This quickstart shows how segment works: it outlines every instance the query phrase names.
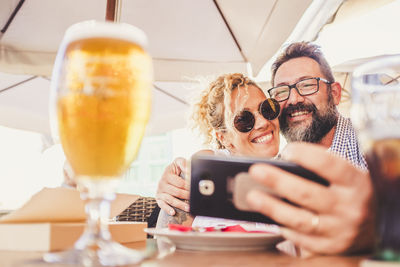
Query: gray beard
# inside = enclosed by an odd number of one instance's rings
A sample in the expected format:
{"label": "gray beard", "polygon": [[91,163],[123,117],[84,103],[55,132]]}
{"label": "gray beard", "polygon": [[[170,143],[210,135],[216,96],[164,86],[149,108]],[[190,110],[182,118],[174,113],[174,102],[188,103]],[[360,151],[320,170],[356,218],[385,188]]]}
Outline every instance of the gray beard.
{"label": "gray beard", "polygon": [[[298,141],[314,143],[320,143],[323,137],[337,124],[338,116],[337,109],[330,94],[328,98],[328,105],[324,113],[316,109],[315,104],[308,104],[306,105],[302,103],[289,107],[283,110],[279,120],[281,132],[288,142],[293,142]],[[287,114],[292,110],[306,110],[312,112],[312,121],[310,125],[306,127],[302,127],[301,124],[304,122],[293,123],[290,127],[287,118]]]}

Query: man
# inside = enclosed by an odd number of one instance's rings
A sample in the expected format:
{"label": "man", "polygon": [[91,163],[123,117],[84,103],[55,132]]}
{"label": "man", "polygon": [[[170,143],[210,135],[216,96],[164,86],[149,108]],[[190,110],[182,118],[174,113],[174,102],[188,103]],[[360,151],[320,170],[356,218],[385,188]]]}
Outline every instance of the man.
{"label": "man", "polygon": [[271,81],[274,87],[268,90],[270,96],[276,99],[280,102],[282,112],[279,119],[281,132],[289,142],[301,141],[314,143],[322,145],[326,147],[331,151],[350,161],[355,165],[363,169],[367,169],[366,161],[362,155],[359,147],[355,132],[349,119],[346,119],[339,114],[336,108],[340,101],[341,97],[341,85],[335,81],[331,70],[319,47],[313,44],[304,42],[290,44],[281,55],[277,58],[272,67],[272,77]]}
{"label": "man", "polygon": [[[355,134],[350,121],[342,117],[336,109],[341,97],[341,85],[335,82],[330,68],[318,47],[309,43],[302,42],[289,45],[272,66],[272,83],[274,87],[268,90],[269,94],[281,103],[280,127],[289,144],[282,154],[283,158],[299,164],[313,171],[330,181],[331,185],[327,188],[313,183],[281,170],[265,164],[257,164],[251,167],[249,172],[253,179],[274,190],[280,195],[296,203],[297,207],[288,204],[259,191],[250,191],[247,197],[248,203],[251,208],[275,220],[283,225],[283,235],[297,245],[312,252],[328,254],[347,253],[369,249],[373,242],[373,211],[371,207],[373,192],[365,160],[361,154]],[[178,159],[168,167],[159,184],[157,196],[159,206],[171,215],[176,214],[171,206],[187,211],[189,207],[187,203],[178,199],[188,199],[187,183],[176,175],[186,167],[183,159]],[[308,144],[290,144],[297,141],[319,144],[319,146]],[[327,148],[332,152],[348,160],[346,160],[325,152]]]}
{"label": "man", "polygon": [[[286,227],[282,228],[284,236],[299,246],[313,252],[331,254],[354,252],[371,248],[374,239],[372,202],[373,192],[367,169],[366,161],[362,155],[350,120],[342,117],[336,109],[341,97],[341,85],[335,81],[330,68],[318,46],[305,42],[290,44],[272,66],[272,83],[274,87],[268,90],[269,94],[280,102],[282,112],[279,119],[281,131],[289,143],[300,141],[322,145],[317,147],[304,144],[290,144],[282,153],[282,158],[299,164],[313,171],[330,181],[331,186],[327,188],[302,180],[288,173],[264,164],[253,165],[249,172],[252,178],[272,189],[282,196],[299,205],[295,207],[256,190],[251,192],[247,196],[248,203],[252,209],[272,218]],[[353,168],[346,162],[332,155],[327,155],[322,146],[346,159],[359,168]]]}

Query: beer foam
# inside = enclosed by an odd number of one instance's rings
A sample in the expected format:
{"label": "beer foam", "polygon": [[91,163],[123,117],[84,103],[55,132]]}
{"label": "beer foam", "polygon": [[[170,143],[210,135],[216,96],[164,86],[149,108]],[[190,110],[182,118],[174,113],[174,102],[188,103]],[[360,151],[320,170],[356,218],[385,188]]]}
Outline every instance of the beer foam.
{"label": "beer foam", "polygon": [[105,37],[123,40],[135,43],[145,49],[147,46],[147,38],[144,32],[140,29],[132,25],[125,23],[116,23],[112,22],[102,21],[89,20],[74,24],[68,28],[64,36],[63,43],[67,44],[77,40],[88,39],[86,38]]}

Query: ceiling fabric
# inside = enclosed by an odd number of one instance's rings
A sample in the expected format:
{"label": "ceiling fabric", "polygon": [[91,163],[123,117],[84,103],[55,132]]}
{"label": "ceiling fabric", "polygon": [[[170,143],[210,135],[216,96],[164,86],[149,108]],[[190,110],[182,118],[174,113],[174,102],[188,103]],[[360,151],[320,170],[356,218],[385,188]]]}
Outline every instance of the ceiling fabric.
{"label": "ceiling fabric", "polygon": [[[154,60],[155,81],[181,81],[196,75],[207,75],[230,72],[247,72],[247,62],[252,67],[253,73],[257,73],[263,65],[279,48],[294,28],[298,20],[312,1],[308,0],[252,0],[244,2],[239,0],[167,0],[123,0],[121,4],[120,21],[134,25],[142,29],[147,34],[149,41],[148,49]],[[67,27],[74,23],[88,19],[105,20],[106,0],[31,0],[24,3],[0,41],[0,71],[8,73],[50,76],[58,46]],[[18,2],[14,0],[1,0],[0,23],[5,24]]]}
{"label": "ceiling fabric", "polygon": [[[259,72],[263,82],[270,77],[261,71],[277,51],[288,41],[313,40],[320,45],[340,81],[347,87],[351,79],[349,73],[359,64],[380,55],[400,53],[400,46],[397,29],[400,24],[400,0],[350,0],[344,1],[334,0],[178,0],[121,0],[120,21],[137,26],[147,34],[149,43],[147,48],[153,58],[155,83],[152,112],[147,134],[156,134],[185,126],[191,96],[195,95],[204,87],[198,86],[192,81],[209,79],[221,73],[240,72],[256,76]],[[0,35],[0,125],[49,134],[48,98],[51,73],[56,52],[67,27],[74,23],[90,19],[105,20],[107,0],[26,0],[4,34]],[[0,25],[2,29],[20,0],[0,0]]]}

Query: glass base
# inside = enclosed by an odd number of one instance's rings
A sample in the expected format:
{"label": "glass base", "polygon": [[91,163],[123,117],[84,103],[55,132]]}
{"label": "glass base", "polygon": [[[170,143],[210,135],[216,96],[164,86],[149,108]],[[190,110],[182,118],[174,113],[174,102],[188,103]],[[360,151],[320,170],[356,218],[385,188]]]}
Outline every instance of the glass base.
{"label": "glass base", "polygon": [[51,263],[72,264],[76,265],[89,266],[118,266],[138,263],[144,259],[145,255],[140,252],[123,246],[118,243],[111,241],[105,242],[98,242],[95,246],[91,247],[87,247],[84,249],[79,249],[75,248],[70,250],[60,252],[48,253],[44,254],[43,258],[45,262]]}

